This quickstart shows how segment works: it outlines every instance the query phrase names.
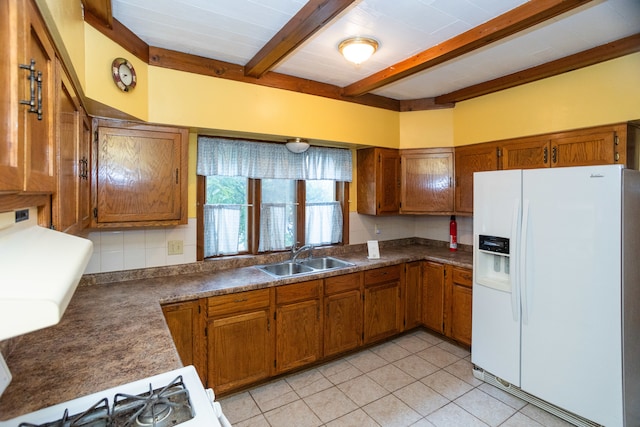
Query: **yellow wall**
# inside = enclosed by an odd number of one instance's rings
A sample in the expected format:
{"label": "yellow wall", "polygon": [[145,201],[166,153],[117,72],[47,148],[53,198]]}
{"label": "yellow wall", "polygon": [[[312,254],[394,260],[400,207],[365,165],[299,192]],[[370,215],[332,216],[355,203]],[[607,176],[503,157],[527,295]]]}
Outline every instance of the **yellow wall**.
{"label": "yellow wall", "polygon": [[458,103],[455,107],[454,122],[455,146],[502,139],[640,119],[640,52],[623,57],[539,81]]}
{"label": "yellow wall", "polygon": [[448,147],[454,145],[454,132],[453,121],[455,110],[452,108],[448,109],[425,111],[406,112],[400,113],[400,148],[404,149],[417,148]]}

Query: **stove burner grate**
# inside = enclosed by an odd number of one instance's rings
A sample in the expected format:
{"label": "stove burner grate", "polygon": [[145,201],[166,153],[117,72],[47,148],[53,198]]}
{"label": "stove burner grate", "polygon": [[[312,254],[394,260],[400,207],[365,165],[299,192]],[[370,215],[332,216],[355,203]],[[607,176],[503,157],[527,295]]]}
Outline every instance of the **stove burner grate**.
{"label": "stove burner grate", "polygon": [[60,419],[42,424],[23,423],[19,424],[19,427],[106,427],[111,425],[111,418],[109,409],[108,398],[104,398],[82,413],[69,416],[68,409],[65,409],[64,413]]}

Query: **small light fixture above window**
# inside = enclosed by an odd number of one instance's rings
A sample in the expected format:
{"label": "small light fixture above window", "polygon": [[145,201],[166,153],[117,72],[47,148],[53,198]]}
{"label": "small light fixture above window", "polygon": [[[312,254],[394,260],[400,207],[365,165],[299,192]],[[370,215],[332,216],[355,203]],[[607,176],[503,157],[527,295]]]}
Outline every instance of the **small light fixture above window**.
{"label": "small light fixture above window", "polygon": [[352,37],[341,42],[338,48],[341,54],[349,61],[357,65],[361,64],[368,59],[375,53],[379,46],[379,43],[375,40],[371,38],[357,37]]}
{"label": "small light fixture above window", "polygon": [[288,139],[286,144],[286,148],[290,151],[294,153],[302,153],[306,151],[307,151],[310,146],[306,139],[296,138],[294,139]]}

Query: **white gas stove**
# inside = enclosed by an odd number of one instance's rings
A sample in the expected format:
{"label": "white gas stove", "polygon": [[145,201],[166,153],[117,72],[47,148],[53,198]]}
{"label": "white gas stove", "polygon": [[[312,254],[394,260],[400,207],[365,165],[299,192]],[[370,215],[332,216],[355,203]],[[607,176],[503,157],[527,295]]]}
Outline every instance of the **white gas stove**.
{"label": "white gas stove", "polygon": [[185,367],[88,395],[52,406],[5,421],[0,421],[0,427],[31,427],[35,426],[58,427],[86,426],[95,427],[151,426],[158,427],[172,426],[189,427],[231,427],[215,398],[213,390],[204,388],[194,366]]}

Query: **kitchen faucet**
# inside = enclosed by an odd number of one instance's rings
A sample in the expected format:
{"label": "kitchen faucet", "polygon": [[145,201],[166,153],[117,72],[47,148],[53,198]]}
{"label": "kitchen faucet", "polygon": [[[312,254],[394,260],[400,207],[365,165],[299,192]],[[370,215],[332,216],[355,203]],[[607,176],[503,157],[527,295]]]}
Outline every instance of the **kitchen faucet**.
{"label": "kitchen faucet", "polygon": [[305,250],[309,252],[308,258],[312,258],[313,245],[305,245],[297,249],[296,250],[295,245],[293,245],[292,248],[292,255],[291,260],[293,263],[297,262],[297,261],[298,256]]}

